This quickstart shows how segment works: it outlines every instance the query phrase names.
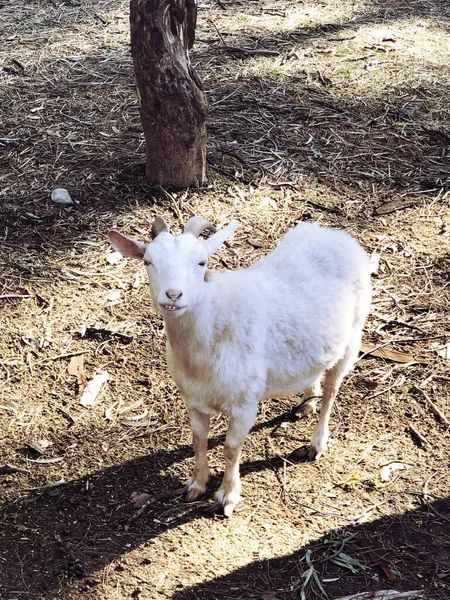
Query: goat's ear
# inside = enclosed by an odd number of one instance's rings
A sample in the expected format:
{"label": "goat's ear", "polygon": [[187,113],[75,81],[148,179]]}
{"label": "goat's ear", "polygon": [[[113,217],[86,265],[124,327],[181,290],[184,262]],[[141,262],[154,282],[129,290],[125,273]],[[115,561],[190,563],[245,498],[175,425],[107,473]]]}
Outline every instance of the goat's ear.
{"label": "goat's ear", "polygon": [[143,259],[147,245],[147,244],[127,237],[116,231],[112,230],[108,232],[109,240],[114,249],[120,253],[124,257]]}
{"label": "goat's ear", "polygon": [[239,225],[239,222],[232,222],[224,228],[214,234],[209,238],[205,242],[206,248],[209,256],[210,255],[214,254],[217,250],[235,231]]}

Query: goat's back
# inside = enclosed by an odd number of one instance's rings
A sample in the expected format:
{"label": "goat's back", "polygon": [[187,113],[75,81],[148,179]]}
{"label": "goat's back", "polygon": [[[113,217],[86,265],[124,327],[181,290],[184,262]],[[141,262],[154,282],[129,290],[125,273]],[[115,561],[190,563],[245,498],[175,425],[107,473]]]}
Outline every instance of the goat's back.
{"label": "goat's back", "polygon": [[350,235],[343,231],[324,228],[312,223],[299,223],[296,227],[289,231],[271,254],[259,260],[253,267],[272,270],[281,274],[285,273],[292,282],[292,271],[298,273],[301,279],[320,280],[340,279],[344,282],[349,283],[359,279],[370,279],[370,273],[368,257],[357,241]]}

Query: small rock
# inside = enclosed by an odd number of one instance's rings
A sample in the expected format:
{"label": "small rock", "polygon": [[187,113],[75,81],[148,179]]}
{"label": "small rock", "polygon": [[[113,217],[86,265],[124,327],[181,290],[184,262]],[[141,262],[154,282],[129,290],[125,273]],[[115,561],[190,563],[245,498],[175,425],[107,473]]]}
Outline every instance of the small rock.
{"label": "small rock", "polygon": [[377,253],[373,253],[370,257],[370,273],[373,274],[377,273],[379,268],[381,255]]}
{"label": "small rock", "polygon": [[131,495],[130,500],[133,504],[133,506],[137,508],[141,508],[151,497],[151,495],[147,493],[141,493],[133,492]]}
{"label": "small rock", "polygon": [[414,107],[406,106],[402,108],[399,110],[400,114],[403,118],[412,118],[414,114],[416,109]]}
{"label": "small rock", "polygon": [[67,189],[63,188],[57,188],[52,191],[51,196],[52,201],[61,205],[66,205],[64,206],[72,205],[73,201]]}
{"label": "small rock", "polygon": [[118,252],[114,252],[107,254],[106,259],[107,262],[112,265],[118,264],[119,262],[123,260],[123,256]]}
{"label": "small rock", "polygon": [[106,299],[110,302],[114,303],[115,304],[119,303],[121,298],[121,291],[116,289],[114,289],[107,294]]}

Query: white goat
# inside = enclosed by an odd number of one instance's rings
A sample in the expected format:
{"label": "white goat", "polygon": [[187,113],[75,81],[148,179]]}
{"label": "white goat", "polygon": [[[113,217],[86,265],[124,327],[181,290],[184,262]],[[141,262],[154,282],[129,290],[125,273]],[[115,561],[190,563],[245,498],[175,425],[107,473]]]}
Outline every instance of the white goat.
{"label": "white goat", "polygon": [[320,379],[324,377],[321,415],[310,444],[309,459],[317,458],[326,450],[329,434],[329,420],[333,402],[344,377],[353,366],[360,347],[362,330],[370,306],[371,290],[369,261],[361,246],[346,232],[326,229],[310,223],[300,223],[286,235],[273,252],[250,267],[233,271],[212,273],[207,270],[207,260],[235,230],[239,224],[232,223],[205,240],[198,237],[204,230],[217,231],[212,224],[200,217],[192,217],[181,235],[171,235],[165,221],[157,216],[152,228],[152,242],[147,244],[126,237],[113,230],[108,235],[113,247],[124,256],[143,259],[147,269],[154,306],[163,314],[167,336],[167,360],[169,368],[187,407],[192,427],[195,456],[194,471],[183,490],[187,501],[193,501],[205,492],[210,474],[207,459],[207,441],[211,416],[220,413],[229,414],[229,425],[224,446],[225,468],[223,479],[216,496],[216,504],[223,507],[225,516],[230,516],[240,498],[239,458],[245,439],[255,421],[259,399],[303,392],[307,401],[303,406],[304,415],[315,412],[316,398],[321,395]]}

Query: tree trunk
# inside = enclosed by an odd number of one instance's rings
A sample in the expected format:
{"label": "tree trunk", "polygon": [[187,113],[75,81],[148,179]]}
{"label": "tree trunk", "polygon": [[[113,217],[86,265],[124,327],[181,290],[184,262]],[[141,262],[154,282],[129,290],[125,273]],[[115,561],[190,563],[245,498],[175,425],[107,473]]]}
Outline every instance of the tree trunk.
{"label": "tree trunk", "polygon": [[150,183],[179,188],[202,185],[205,181],[206,163],[206,133],[207,101],[200,81],[190,64],[188,51],[194,44],[197,13],[197,0],[130,0],[131,45],[140,110],[146,144],[146,173]]}

